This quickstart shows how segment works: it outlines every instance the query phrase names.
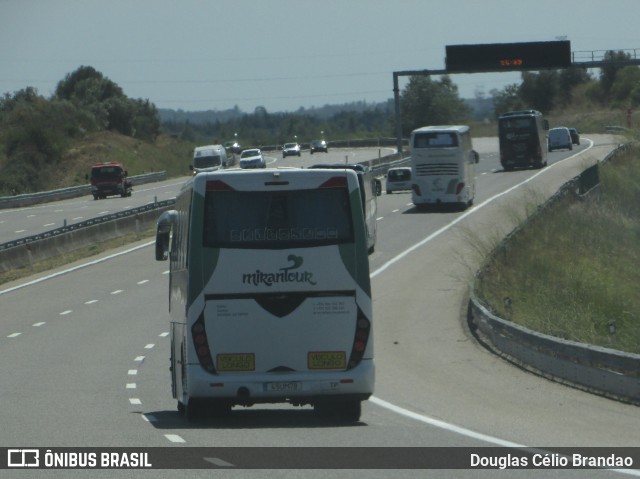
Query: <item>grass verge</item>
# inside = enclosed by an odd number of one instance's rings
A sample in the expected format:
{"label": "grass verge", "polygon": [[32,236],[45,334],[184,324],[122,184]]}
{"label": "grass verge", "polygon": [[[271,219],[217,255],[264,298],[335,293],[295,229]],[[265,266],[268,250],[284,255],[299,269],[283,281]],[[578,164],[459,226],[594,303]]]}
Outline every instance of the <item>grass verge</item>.
{"label": "grass verge", "polygon": [[479,298],[499,316],[536,331],[565,339],[636,353],[640,353],[640,296],[637,289],[640,284],[640,200],[640,150],[634,150],[600,167],[600,189],[582,201],[569,195],[558,203],[534,218],[498,250],[476,281],[475,290]]}

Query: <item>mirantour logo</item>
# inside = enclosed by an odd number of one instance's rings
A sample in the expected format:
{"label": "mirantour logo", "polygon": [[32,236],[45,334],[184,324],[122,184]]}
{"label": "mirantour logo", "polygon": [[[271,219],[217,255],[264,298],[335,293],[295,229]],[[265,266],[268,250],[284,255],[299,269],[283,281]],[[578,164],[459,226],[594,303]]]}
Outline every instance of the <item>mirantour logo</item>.
{"label": "mirantour logo", "polygon": [[289,255],[286,260],[293,264],[281,268],[276,272],[264,272],[259,269],[251,273],[244,273],[242,277],[242,283],[257,286],[262,285],[271,286],[277,283],[307,283],[312,285],[316,285],[314,278],[313,272],[299,270],[303,264],[304,260],[302,256]]}

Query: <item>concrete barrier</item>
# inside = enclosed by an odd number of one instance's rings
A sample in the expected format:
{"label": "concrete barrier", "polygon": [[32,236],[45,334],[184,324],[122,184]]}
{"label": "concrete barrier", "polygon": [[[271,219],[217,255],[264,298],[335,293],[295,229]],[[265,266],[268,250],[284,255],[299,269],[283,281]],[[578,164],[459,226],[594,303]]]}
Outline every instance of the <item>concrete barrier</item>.
{"label": "concrete barrier", "polygon": [[38,262],[85,247],[114,239],[134,232],[139,234],[150,228],[155,227],[156,222],[161,213],[173,207],[173,202],[164,202],[156,208],[149,209],[125,216],[117,217],[80,228],[60,232],[59,234],[41,235],[40,239],[24,242],[8,248],[0,250],[0,272],[21,268],[27,268]]}

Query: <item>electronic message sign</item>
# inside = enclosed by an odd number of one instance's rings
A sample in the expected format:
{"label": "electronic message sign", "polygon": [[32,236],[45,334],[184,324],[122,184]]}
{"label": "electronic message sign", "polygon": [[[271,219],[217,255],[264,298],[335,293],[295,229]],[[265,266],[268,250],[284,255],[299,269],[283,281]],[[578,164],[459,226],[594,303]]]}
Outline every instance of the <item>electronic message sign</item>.
{"label": "electronic message sign", "polygon": [[571,59],[570,40],[560,41],[489,44],[455,45],[446,45],[446,70],[451,73],[466,72],[529,70],[552,68],[566,68],[572,65]]}

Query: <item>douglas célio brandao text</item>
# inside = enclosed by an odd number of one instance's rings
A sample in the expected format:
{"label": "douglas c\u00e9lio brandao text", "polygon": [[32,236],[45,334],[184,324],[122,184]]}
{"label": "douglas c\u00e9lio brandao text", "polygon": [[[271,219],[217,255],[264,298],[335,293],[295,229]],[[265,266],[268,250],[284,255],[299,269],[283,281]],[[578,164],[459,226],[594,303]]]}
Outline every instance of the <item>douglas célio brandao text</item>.
{"label": "douglas c\u00e9lio brandao text", "polygon": [[499,455],[483,455],[474,452],[470,456],[470,468],[506,469],[519,468],[547,468],[551,469],[562,468],[631,468],[635,465],[632,457],[611,454],[600,456],[590,456],[574,453],[575,454],[564,455],[553,453],[540,453],[524,455],[511,454]]}

